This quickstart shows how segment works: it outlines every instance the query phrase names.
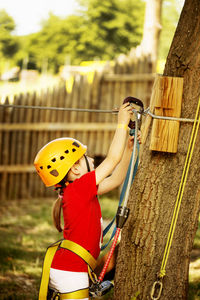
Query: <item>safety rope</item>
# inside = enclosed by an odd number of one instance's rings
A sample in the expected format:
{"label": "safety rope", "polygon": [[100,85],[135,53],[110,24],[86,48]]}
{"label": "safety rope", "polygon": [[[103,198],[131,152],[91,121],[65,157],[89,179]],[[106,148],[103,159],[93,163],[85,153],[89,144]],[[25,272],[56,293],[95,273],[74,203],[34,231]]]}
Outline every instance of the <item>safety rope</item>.
{"label": "safety rope", "polygon": [[[163,278],[166,274],[166,266],[168,259],[173,238],[177,222],[179,212],[187,179],[190,165],[193,153],[199,127],[200,123],[200,97],[198,103],[195,117],[190,140],[186,157],[184,167],[180,184],[176,201],[172,219],[168,236],[160,269],[158,276],[158,280],[154,282],[151,293],[151,299],[156,300],[160,298],[163,286],[162,284],[162,280]],[[155,294],[157,288],[158,295],[155,298]]]}
{"label": "safety rope", "polygon": [[[117,108],[111,109],[113,110],[101,109],[94,109],[74,108],[58,107],[38,106],[24,105],[4,104],[0,104],[0,108],[8,108],[27,109],[32,109],[47,110],[62,111],[81,112],[101,113],[110,113],[114,114],[118,113],[119,109]],[[195,121],[194,119],[184,118],[169,117],[165,116],[160,116],[156,115],[151,112],[149,106],[148,108],[144,110],[143,115],[149,115],[153,118],[157,119],[168,120],[183,122],[189,122],[193,123]]]}
{"label": "safety rope", "polygon": [[138,112],[135,110],[133,110],[135,117],[136,121],[135,122],[135,135],[133,148],[131,160],[131,164],[130,169],[128,173],[128,181],[126,185],[126,187],[124,199],[123,206],[119,206],[116,218],[117,218],[115,234],[109,253],[101,273],[100,274],[98,280],[100,282],[102,282],[111,259],[118,240],[119,235],[124,224],[128,216],[129,210],[126,206],[127,206],[128,199],[132,182],[133,182],[134,166],[135,168],[134,163],[136,157],[137,143],[138,145],[137,137],[139,128],[138,125],[139,121],[138,120]]}
{"label": "safety rope", "polygon": [[[129,179],[130,177],[131,179],[131,184],[132,184],[136,174],[138,168],[139,162],[139,150],[140,146],[138,142],[137,143],[137,156],[136,161],[134,160],[135,158],[135,156],[133,156],[133,151],[132,154],[131,159],[129,165],[125,180],[124,181],[120,195],[118,206],[119,207],[121,206],[126,192]],[[115,226],[108,242],[101,247],[101,251],[105,249],[109,244],[115,235],[117,229],[116,224]],[[111,222],[107,225],[103,232],[103,236],[104,238],[112,226],[115,221],[116,217],[116,215],[115,215]],[[135,129],[130,129],[129,135],[133,136],[134,135],[135,137]],[[131,168],[133,164],[134,164],[134,168],[132,174],[130,174],[131,170]],[[135,165],[134,163],[135,162]]]}
{"label": "safety rope", "polygon": [[132,164],[130,170],[130,172],[128,182],[124,199],[123,208],[127,206],[128,199],[132,182],[134,180],[132,180],[134,172],[134,162],[136,157],[137,149],[137,137],[139,129],[138,126],[138,112],[135,110],[132,111],[134,112],[136,121],[135,122],[135,136],[133,148],[132,155],[132,160],[131,158]]}

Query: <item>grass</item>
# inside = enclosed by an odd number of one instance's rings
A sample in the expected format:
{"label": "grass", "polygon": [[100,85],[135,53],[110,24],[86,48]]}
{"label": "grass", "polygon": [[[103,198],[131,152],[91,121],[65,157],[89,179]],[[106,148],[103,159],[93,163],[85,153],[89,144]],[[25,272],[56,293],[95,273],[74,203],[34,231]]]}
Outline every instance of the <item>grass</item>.
{"label": "grass", "polygon": [[193,251],[192,251],[190,267],[189,276],[189,291],[188,300],[200,300],[200,217],[199,219],[198,228],[196,234],[193,246]]}
{"label": "grass", "polygon": [[[0,300],[27,300],[25,299],[33,300],[38,299],[38,293],[42,264],[45,250],[47,246],[62,237],[52,225],[51,216],[51,208],[53,201],[52,199],[33,199],[28,201],[14,201],[1,204],[0,213]],[[190,279],[189,300],[195,300],[200,299],[200,261],[199,257],[200,249],[200,225],[196,235],[194,246],[197,256],[191,263],[190,270]],[[117,207],[117,201],[103,197],[101,201],[103,216],[108,219],[112,218],[116,211]],[[109,295],[102,299],[110,299]]]}
{"label": "grass", "polygon": [[0,259],[1,263],[0,274],[0,299],[37,299],[37,293],[40,279],[41,267],[45,248],[52,242],[58,239],[58,235],[52,226],[51,219],[50,208],[52,200],[35,200],[29,202],[25,201],[17,202],[12,201],[12,205],[8,207],[8,204],[3,205],[1,209],[0,234]]}

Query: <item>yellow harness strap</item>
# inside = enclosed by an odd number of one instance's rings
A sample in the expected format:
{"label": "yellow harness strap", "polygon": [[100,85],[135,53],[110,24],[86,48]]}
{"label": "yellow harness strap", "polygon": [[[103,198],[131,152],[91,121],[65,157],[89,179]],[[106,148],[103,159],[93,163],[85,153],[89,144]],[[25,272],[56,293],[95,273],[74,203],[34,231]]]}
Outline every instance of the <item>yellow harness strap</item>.
{"label": "yellow harness strap", "polygon": [[[76,243],[69,240],[63,240],[57,242],[53,244],[48,247],[45,256],[43,266],[42,275],[39,294],[39,300],[46,300],[47,298],[48,287],[49,279],[50,269],[53,259],[54,256],[58,248],[59,247],[67,249],[78,255],[80,257],[90,266],[92,270],[94,270],[96,266],[96,261],[92,255],[84,248]],[[87,289],[79,290],[71,293],[59,294],[60,295],[60,299],[71,299],[69,298],[80,299],[87,298],[89,294],[88,287]]]}
{"label": "yellow harness strap", "polygon": [[68,240],[63,240],[60,246],[60,247],[65,248],[71,251],[79,256],[90,266],[92,270],[94,270],[97,264],[97,262],[95,258],[84,248],[78,244],[72,241]]}
{"label": "yellow harness strap", "polygon": [[67,299],[81,299],[88,298],[89,296],[89,290],[87,287],[86,289],[78,290],[73,292],[67,293],[58,293],[59,297],[60,300]]}

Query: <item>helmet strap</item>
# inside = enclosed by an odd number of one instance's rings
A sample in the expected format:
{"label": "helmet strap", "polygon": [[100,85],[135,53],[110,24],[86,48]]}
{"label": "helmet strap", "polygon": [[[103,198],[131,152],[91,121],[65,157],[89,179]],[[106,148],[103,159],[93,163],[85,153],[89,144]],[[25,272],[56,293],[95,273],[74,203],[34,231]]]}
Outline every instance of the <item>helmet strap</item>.
{"label": "helmet strap", "polygon": [[63,194],[63,190],[67,185],[68,180],[67,182],[67,175],[69,174],[66,174],[64,178],[57,184],[55,186],[55,190],[59,190],[59,194]]}
{"label": "helmet strap", "polygon": [[86,155],[84,155],[85,160],[87,168],[87,171],[90,172],[91,171],[90,168],[88,159]]}

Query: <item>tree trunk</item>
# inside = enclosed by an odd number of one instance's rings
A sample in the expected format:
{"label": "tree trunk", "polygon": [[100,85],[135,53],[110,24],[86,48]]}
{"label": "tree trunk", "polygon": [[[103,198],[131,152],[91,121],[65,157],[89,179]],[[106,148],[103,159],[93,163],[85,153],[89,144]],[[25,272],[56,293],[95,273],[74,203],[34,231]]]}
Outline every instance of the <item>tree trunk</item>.
{"label": "tree trunk", "polygon": [[147,55],[150,54],[152,59],[153,65],[153,71],[155,72],[156,68],[156,64],[158,55],[158,50],[159,40],[161,29],[161,16],[162,0],[147,0],[146,3],[145,18],[144,22],[143,37],[141,44],[142,52]]}
{"label": "tree trunk", "polygon": [[[130,215],[123,230],[117,262],[115,281],[115,294],[114,299],[127,300],[135,299],[140,300],[150,299],[151,288],[157,277],[161,264],[177,195],[192,129],[192,123],[181,123],[180,128],[178,150],[176,154],[149,151],[150,137],[150,131],[143,150],[138,172],[132,187],[128,205],[130,209]],[[187,299],[188,279],[190,256],[197,227],[200,207],[200,141],[199,132],[197,138],[182,202],[169,256],[166,267],[166,274],[163,280],[163,289],[160,300],[182,300]],[[165,76],[183,77],[184,81],[181,117],[194,118],[200,93],[200,0],[186,0],[180,18],[167,60],[164,72]]]}

